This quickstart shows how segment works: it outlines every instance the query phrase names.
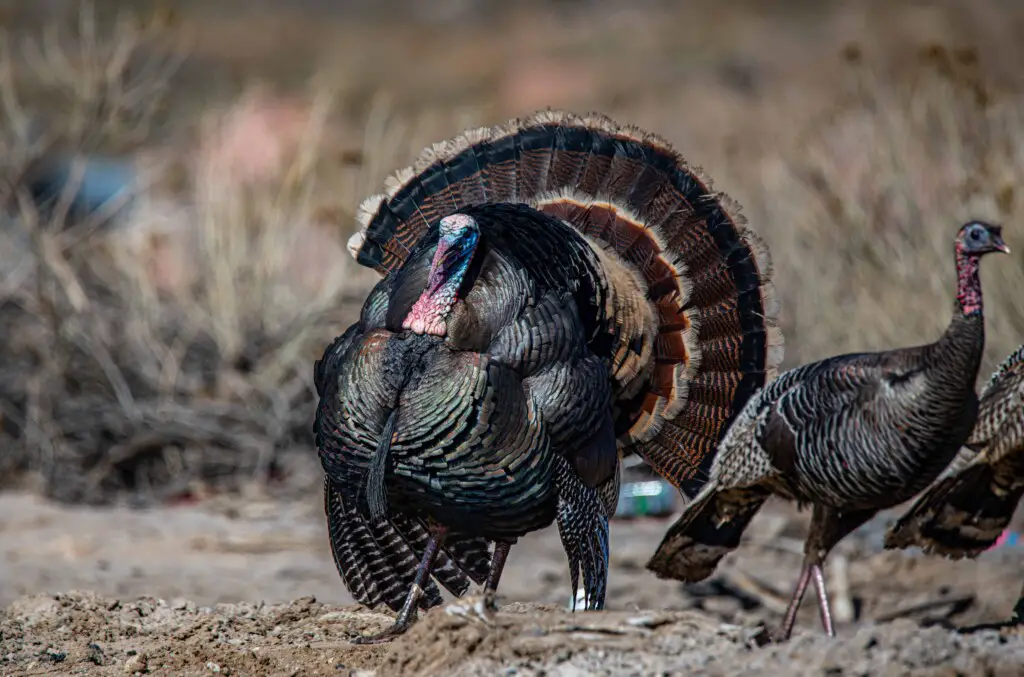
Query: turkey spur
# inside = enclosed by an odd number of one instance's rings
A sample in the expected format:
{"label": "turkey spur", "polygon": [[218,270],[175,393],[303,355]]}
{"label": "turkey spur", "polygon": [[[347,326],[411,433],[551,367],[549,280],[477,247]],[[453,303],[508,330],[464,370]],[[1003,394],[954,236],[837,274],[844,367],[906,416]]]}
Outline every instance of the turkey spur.
{"label": "turkey spur", "polygon": [[574,596],[582,577],[586,609],[603,608],[609,557],[609,519],[617,505],[620,456],[635,452],[688,496],[699,490],[725,425],[776,370],[781,354],[767,252],[730,206],[661,139],[635,128],[621,127],[603,116],[545,112],[498,127],[474,130],[424,151],[418,162],[387,180],[385,194],[370,197],[360,208],[360,229],[348,243],[354,258],[384,276],[365,300],[360,319],[329,347],[314,368],[319,397],[314,430],[323,467],[329,539],[338,569],[354,599],[369,607],[383,602],[399,614],[394,628],[359,641],[382,641],[408,628],[418,610],[441,603],[439,584],[459,597],[474,582],[484,587],[484,603],[490,606],[510,547],[522,536],[556,522],[568,560]]}
{"label": "turkey spur", "polygon": [[972,431],[979,407],[974,387],[985,344],[979,260],[989,252],[1008,252],[999,227],[972,221],[959,228],[954,246],[958,283],[952,318],[944,334],[934,343],[888,351],[840,355],[795,368],[776,378],[753,397],[726,433],[713,462],[710,481],[671,528],[648,565],[658,576],[696,582],[710,575],[724,555],[738,546],[743,531],[770,494],[814,506],[803,567],[777,639],[789,638],[807,585],[814,580],[823,627],[829,635],[835,635],[821,564],[838,542],[881,510],[900,504],[924,489],[945,469]]}

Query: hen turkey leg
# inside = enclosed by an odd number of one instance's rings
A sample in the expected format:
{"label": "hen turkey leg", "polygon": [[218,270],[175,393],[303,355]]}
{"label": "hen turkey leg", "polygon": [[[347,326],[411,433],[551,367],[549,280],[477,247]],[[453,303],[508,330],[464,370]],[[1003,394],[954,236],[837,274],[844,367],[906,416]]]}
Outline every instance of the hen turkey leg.
{"label": "hen turkey leg", "polygon": [[837,543],[869,519],[874,514],[869,511],[840,514],[832,509],[815,503],[808,537],[805,546],[805,554],[803,568],[786,613],[780,630],[775,634],[775,641],[785,641],[790,638],[799,608],[809,583],[813,580],[817,595],[822,626],[829,637],[835,637],[834,624],[823,572],[822,566],[828,554]]}
{"label": "hen turkey leg", "polygon": [[420,563],[416,570],[413,583],[395,622],[391,627],[377,634],[354,638],[351,643],[358,644],[377,644],[386,642],[406,632],[416,620],[418,603],[429,578],[438,552],[442,546],[448,531],[447,527],[431,524],[429,528],[430,536]]}

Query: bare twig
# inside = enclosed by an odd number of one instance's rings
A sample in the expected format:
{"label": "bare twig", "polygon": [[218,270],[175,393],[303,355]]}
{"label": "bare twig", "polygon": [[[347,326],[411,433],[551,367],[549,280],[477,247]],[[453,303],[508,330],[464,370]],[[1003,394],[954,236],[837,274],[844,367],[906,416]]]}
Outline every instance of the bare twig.
{"label": "bare twig", "polygon": [[855,611],[850,592],[849,577],[849,559],[841,553],[836,553],[832,558],[829,564],[829,572],[833,612],[835,621],[842,623],[848,623],[854,621]]}
{"label": "bare twig", "polygon": [[946,598],[930,600],[896,609],[892,611],[876,615],[874,621],[878,623],[882,623],[932,610],[937,608],[950,607],[945,616],[950,617],[962,613],[971,607],[977,598],[972,594],[965,594]]}

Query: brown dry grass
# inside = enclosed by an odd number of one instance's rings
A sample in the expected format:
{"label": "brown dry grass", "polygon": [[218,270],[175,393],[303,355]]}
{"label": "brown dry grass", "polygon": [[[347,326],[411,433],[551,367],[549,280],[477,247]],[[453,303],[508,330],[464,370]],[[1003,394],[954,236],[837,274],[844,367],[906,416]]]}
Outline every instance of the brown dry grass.
{"label": "brown dry grass", "polygon": [[[29,92],[21,106],[4,105],[8,122],[25,109],[47,112],[62,146],[130,150],[222,122],[210,83],[233,82],[217,91],[234,93],[239,82],[262,76],[306,101],[312,119],[287,168],[255,188],[244,189],[179,158],[161,174],[195,228],[191,284],[170,293],[155,287],[139,243],[118,230],[39,222],[23,238],[35,256],[22,259],[4,275],[5,370],[0,402],[4,406],[6,466],[52,478],[78,467],[87,478],[45,483],[53,493],[76,499],[103,500],[120,490],[159,486],[161,495],[182,491],[187,478],[266,477],[286,469],[289,449],[308,459],[312,359],[352,316],[373,277],[341,257],[298,286],[290,249],[296,224],[325,221],[339,244],[351,229],[354,205],[393,169],[408,163],[423,144],[547,105],[601,111],[661,133],[744,205],[744,212],[772,249],[787,341],[787,367],[837,352],[930,342],[949,320],[953,279],[951,236],[966,217],[1004,221],[1014,256],[986,261],[984,276],[989,334],[986,369],[1019,344],[1024,333],[1024,240],[1017,225],[1024,154],[1024,89],[1014,68],[1024,11],[1011,3],[988,0],[975,3],[746,3],[591,3],[559,10],[505,6],[478,20],[447,24],[417,22],[397,8],[348,21],[325,10],[254,15],[208,7],[183,11],[157,36],[129,23],[111,33],[79,29],[60,68],[29,68],[15,53],[4,92]],[[147,96],[126,99],[124,82],[143,62],[177,66],[165,48],[187,34],[192,53],[174,80],[149,77]],[[10,177],[40,150],[11,135],[3,157]],[[162,205],[171,190],[162,184],[143,197]],[[292,27],[270,38],[270,25]]]}

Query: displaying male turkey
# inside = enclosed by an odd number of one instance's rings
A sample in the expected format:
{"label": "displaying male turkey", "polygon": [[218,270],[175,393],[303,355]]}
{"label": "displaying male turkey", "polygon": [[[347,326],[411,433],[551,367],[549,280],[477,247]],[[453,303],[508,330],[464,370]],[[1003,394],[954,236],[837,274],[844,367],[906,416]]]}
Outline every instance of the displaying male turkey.
{"label": "displaying male turkey", "polygon": [[809,580],[813,579],[818,594],[822,623],[828,635],[835,635],[821,566],[833,546],[880,510],[899,504],[925,488],[948,464],[971,432],[978,406],[974,385],[984,346],[984,324],[978,262],[985,253],[1009,251],[998,227],[974,221],[961,226],[954,244],[958,283],[953,317],[945,333],[935,343],[890,351],[841,355],[792,369],[764,387],[748,404],[727,431],[711,465],[710,480],[671,528],[647,566],[659,576],[697,582],[710,575],[723,556],[738,545],[742,532],[770,494],[813,505],[812,523],[805,547],[804,566],[777,639],[788,639]]}
{"label": "displaying male turkey", "polygon": [[546,111],[499,127],[473,130],[433,147],[386,183],[386,193],[366,200],[360,210],[361,229],[349,242],[354,258],[384,275],[364,303],[361,318],[330,346],[315,367],[319,404],[314,428],[325,475],[325,497],[331,545],[341,575],[357,602],[371,606],[383,602],[400,613],[394,628],[361,641],[381,641],[409,627],[418,609],[441,602],[435,580],[458,596],[474,581],[483,584],[487,597],[496,589],[509,548],[523,535],[556,522],[568,556],[574,598],[581,569],[587,609],[603,607],[608,563],[608,518],[615,511],[620,454],[636,452],[683,491],[696,491],[726,424],[774,370],[782,356],[766,251],[730,206],[661,139],[633,127],[622,127],[607,118]]}
{"label": "displaying male turkey", "polygon": [[[927,553],[941,554],[953,559],[972,558],[992,547],[1009,524],[1024,493],[1024,346],[1021,346],[998,367],[982,390],[977,421],[968,442],[940,478],[919,497],[908,511],[886,533],[885,547],[891,550],[919,546]],[[1024,623],[1024,589],[1014,611],[1014,622]]]}

